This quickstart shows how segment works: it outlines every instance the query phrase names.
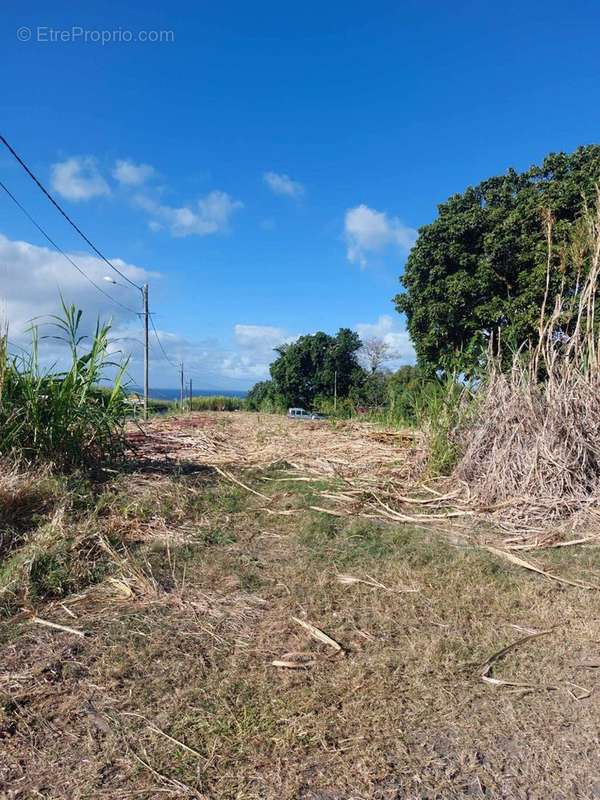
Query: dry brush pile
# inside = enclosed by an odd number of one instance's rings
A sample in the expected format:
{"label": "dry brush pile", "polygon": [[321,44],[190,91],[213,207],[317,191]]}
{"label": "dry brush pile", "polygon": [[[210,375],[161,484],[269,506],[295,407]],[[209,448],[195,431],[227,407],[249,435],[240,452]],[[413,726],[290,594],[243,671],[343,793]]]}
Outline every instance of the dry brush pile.
{"label": "dry brush pile", "polygon": [[[458,391],[429,409],[430,426],[421,431],[382,431],[363,422],[334,426],[324,423],[297,424],[276,416],[238,413],[222,418],[210,416],[157,420],[130,438],[130,444],[141,458],[170,463],[185,461],[224,470],[255,470],[280,465],[288,471],[281,481],[321,479],[330,483],[320,491],[319,509],[340,516],[359,515],[395,521],[449,527],[456,533],[472,530],[471,517],[489,517],[514,535],[513,545],[527,547],[556,541],[558,532],[596,522],[600,516],[600,332],[595,311],[600,271],[600,190],[594,209],[586,209],[568,243],[555,247],[552,215],[545,216],[548,249],[546,291],[540,313],[536,339],[519,348],[508,371],[502,367],[501,354],[489,355],[487,374],[475,392]],[[431,479],[435,448],[440,446],[459,459],[449,478]],[[550,289],[555,283],[557,269],[563,284],[554,299]],[[439,420],[448,405],[448,420]],[[575,287],[566,277],[576,275]]]}
{"label": "dry brush pile", "polygon": [[[546,217],[548,252],[546,294],[541,311],[537,343],[516,353],[511,371],[503,372],[497,358],[490,358],[488,376],[477,394],[475,418],[462,433],[465,450],[455,474],[469,484],[477,508],[500,514],[524,526],[537,527],[576,515],[589,521],[589,514],[598,515],[600,498],[600,337],[596,314],[596,303],[600,270],[600,197],[596,209],[586,211],[573,239],[563,252],[557,267],[552,248],[552,218]],[[564,283],[548,313],[551,269],[559,268],[564,272],[567,257],[575,268],[577,279],[575,290],[569,291]]]}

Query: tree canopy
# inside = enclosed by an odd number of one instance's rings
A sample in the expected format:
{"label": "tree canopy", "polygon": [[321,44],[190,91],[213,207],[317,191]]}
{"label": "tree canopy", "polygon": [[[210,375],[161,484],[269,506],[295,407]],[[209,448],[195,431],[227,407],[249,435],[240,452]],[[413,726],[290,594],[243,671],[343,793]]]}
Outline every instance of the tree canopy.
{"label": "tree canopy", "polygon": [[335,382],[338,396],[345,397],[362,369],[358,363],[357,354],[361,347],[359,335],[347,328],[341,328],[334,337],[321,332],[303,336],[293,343],[283,345],[275,350],[279,355],[270,367],[275,391],[284,399],[286,405],[311,408],[316,397],[324,395],[329,396],[333,395]]}
{"label": "tree canopy", "polygon": [[[415,347],[419,366],[429,372],[444,370],[476,374],[491,336],[500,330],[503,341],[515,349],[536,333],[546,282],[547,245],[543,222],[544,213],[551,212],[554,222],[554,241],[559,242],[567,239],[586,202],[592,201],[600,174],[600,144],[577,148],[572,154],[550,154],[541,164],[519,174],[511,168],[505,175],[490,178],[439,205],[437,220],[420,229],[418,239],[410,254],[401,281],[406,290],[395,297],[396,309],[407,316],[408,329]],[[577,279],[566,262],[560,263],[551,273],[550,298],[557,292],[564,278],[567,292]]]}
{"label": "tree canopy", "polygon": [[271,380],[266,380],[257,383],[251,388],[246,397],[246,405],[250,410],[259,411],[275,412],[282,409],[284,405],[284,400],[278,392],[275,383]]}

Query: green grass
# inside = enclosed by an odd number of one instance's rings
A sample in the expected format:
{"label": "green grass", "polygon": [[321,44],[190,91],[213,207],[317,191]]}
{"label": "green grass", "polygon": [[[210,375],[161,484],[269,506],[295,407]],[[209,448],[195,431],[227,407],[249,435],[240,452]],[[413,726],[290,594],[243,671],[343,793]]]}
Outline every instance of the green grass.
{"label": "green grass", "polygon": [[[541,785],[537,796],[572,796],[575,775],[583,796],[592,796],[596,773],[594,758],[598,726],[598,703],[568,694],[576,685],[596,690],[596,672],[580,668],[596,659],[598,593],[561,586],[476,548],[455,546],[442,534],[408,525],[384,525],[364,518],[342,519],[309,510],[314,483],[262,481],[285,473],[271,470],[239,475],[253,489],[275,496],[272,504],[209,472],[191,475],[139,473],[119,476],[96,497],[83,481],[75,484],[63,518],[53,522],[55,504],[41,507],[38,520],[18,514],[29,534],[37,526],[40,539],[32,565],[33,591],[19,607],[35,608],[42,618],[86,631],[85,641],[29,622],[0,626],[2,672],[11,676],[11,698],[0,703],[0,728],[10,770],[39,786],[53,786],[54,795],[96,797],[101,775],[106,796],[184,795],[231,800],[286,800],[343,797],[440,797],[497,795],[511,797]],[[141,582],[131,598],[91,592],[86,603],[62,595],[96,556],[90,546],[96,533],[110,537],[115,550],[128,553],[137,568],[153,578],[155,589],[146,594]],[[523,627],[545,629],[558,625],[556,632],[512,650],[494,665],[493,676],[540,686],[560,684],[558,691],[515,692],[509,687],[492,687],[480,681],[481,666],[491,654],[521,637]],[[585,547],[531,553],[531,559],[546,567],[555,559],[559,573],[596,568],[597,551]],[[343,645],[337,654],[294,622],[294,617],[310,622]],[[271,663],[300,653],[312,656],[315,663],[308,669],[278,669]],[[57,738],[55,725],[39,725],[48,715],[48,684],[57,721],[68,719],[71,736]],[[95,730],[90,703],[111,732]],[[340,572],[375,584],[340,582]],[[44,610],[38,596],[63,600]],[[17,554],[29,564],[33,552],[20,549]],[[266,510],[289,509],[292,515],[267,514]]]}
{"label": "green grass", "polygon": [[[231,411],[244,410],[246,407],[245,399],[240,397],[220,396],[214,396],[192,397],[192,411]],[[189,401],[187,407],[189,408]]]}
{"label": "green grass", "polygon": [[[124,449],[123,425],[128,411],[120,383],[127,364],[114,362],[109,337],[110,325],[98,322],[91,337],[84,337],[80,331],[82,312],[73,306],[68,306],[63,302],[63,315],[49,318],[55,333],[49,337],[63,342],[69,355],[69,366],[63,370],[40,367],[39,334],[37,326],[31,328],[32,341],[30,351],[16,356],[9,356],[6,336],[0,336],[0,452],[7,458],[28,463],[45,462],[60,470],[68,471],[78,467],[94,468],[122,456]],[[99,385],[108,369],[115,370],[112,390],[100,390]]]}

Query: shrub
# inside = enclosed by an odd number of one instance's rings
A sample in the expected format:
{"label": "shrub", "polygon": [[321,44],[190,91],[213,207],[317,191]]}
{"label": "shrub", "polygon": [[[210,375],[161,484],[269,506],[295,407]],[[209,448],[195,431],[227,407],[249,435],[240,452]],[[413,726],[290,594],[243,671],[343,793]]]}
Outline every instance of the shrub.
{"label": "shrub", "polygon": [[[36,325],[31,328],[32,340],[31,351],[15,357],[8,356],[6,335],[0,337],[0,455],[27,463],[46,462],[58,469],[71,469],[75,467],[93,467],[122,455],[124,448],[123,427],[127,411],[121,384],[126,363],[116,364],[109,359],[109,325],[98,322],[88,348],[81,347],[86,337],[80,335],[81,310],[63,304],[63,316],[50,318],[57,334],[51,338],[63,341],[68,347],[71,363],[67,370],[60,372],[40,369],[38,352],[39,334]],[[116,370],[113,387],[110,391],[101,390],[98,385],[107,369],[111,367]]]}
{"label": "shrub", "polygon": [[206,396],[202,397],[192,397],[192,411],[235,411],[244,409],[246,405],[244,398],[227,396]]}
{"label": "shrub", "polygon": [[500,357],[489,357],[487,375],[478,393],[475,418],[461,433],[466,450],[456,475],[469,482],[480,501],[490,508],[498,507],[529,519],[556,518],[579,510],[600,500],[600,338],[596,308],[596,298],[600,273],[600,193],[595,211],[586,211],[576,235],[555,261],[552,245],[552,219],[546,219],[548,239],[547,288],[552,285],[551,274],[554,269],[562,270],[568,257],[581,277],[576,292],[562,291],[556,296],[552,310],[545,314],[550,300],[548,290],[541,310],[537,343],[526,346],[514,357],[511,371],[502,372]]}
{"label": "shrub", "polygon": [[253,386],[246,397],[246,408],[251,411],[261,411],[265,413],[281,413],[285,411],[287,407],[284,398],[277,389],[274,381],[268,380],[257,383]]}

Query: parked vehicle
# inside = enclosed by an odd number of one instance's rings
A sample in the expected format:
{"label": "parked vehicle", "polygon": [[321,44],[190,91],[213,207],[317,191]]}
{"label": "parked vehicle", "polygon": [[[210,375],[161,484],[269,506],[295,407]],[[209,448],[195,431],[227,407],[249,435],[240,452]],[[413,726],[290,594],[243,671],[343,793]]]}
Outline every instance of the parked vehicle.
{"label": "parked vehicle", "polygon": [[314,412],[310,412],[304,409],[300,408],[289,408],[287,414],[288,418],[304,420],[320,420],[324,418],[322,416]]}

